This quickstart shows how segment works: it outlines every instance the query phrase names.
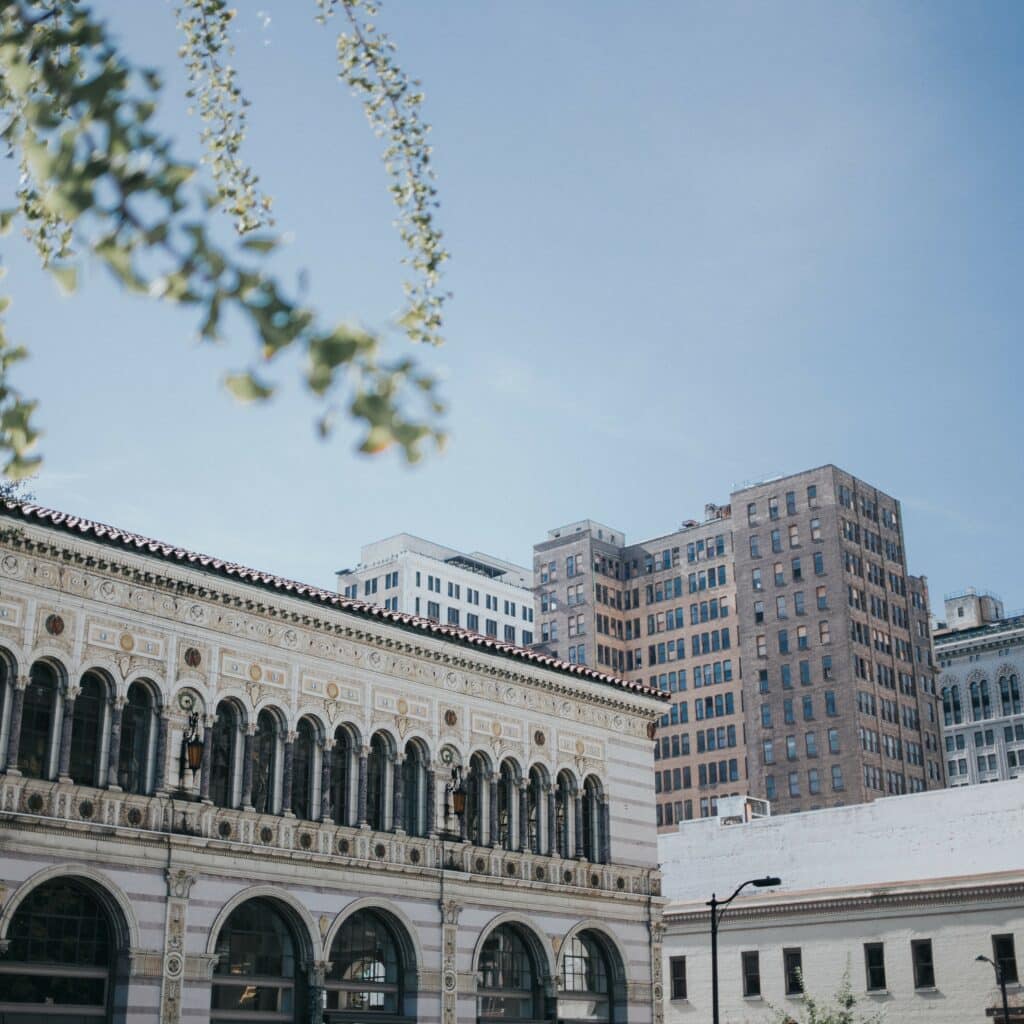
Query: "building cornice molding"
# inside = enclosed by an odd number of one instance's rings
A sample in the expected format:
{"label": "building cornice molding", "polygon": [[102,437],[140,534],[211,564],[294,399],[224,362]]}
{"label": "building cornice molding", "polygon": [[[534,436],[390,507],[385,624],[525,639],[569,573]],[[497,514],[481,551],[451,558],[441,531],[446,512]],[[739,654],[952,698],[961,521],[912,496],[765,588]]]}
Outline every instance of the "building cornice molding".
{"label": "building cornice molding", "polygon": [[[484,675],[500,683],[512,683],[653,721],[664,711],[661,699],[584,677],[576,677],[540,665],[528,669],[520,668],[510,657],[473,651],[452,640],[376,619],[366,620],[352,612],[269,589],[253,583],[222,578],[184,564],[112,547],[90,538],[74,536],[52,527],[30,523],[5,528],[0,524],[0,544],[14,552],[51,560],[119,581],[237,611],[270,622],[284,623],[374,647],[381,651],[403,654],[452,669]],[[154,562],[163,570],[154,572]],[[276,646],[264,639],[260,643]]]}
{"label": "building cornice molding", "polygon": [[[732,906],[728,915],[731,920],[740,919],[753,922],[782,917],[808,917],[827,916],[854,911],[936,906],[959,906],[981,902],[1024,899],[1024,878],[986,884],[938,885],[934,888],[904,889],[896,891],[875,891],[842,895],[824,896],[810,895],[805,899],[773,900]],[[671,904],[663,913],[667,924],[709,923],[709,909],[672,910]]]}

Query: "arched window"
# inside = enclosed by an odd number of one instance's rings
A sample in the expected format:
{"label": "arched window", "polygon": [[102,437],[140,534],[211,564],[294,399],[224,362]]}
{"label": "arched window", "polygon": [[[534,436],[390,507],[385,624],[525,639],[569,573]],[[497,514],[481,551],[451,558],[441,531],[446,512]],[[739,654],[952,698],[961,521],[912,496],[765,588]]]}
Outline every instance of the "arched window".
{"label": "arched window", "polygon": [[75,783],[92,786],[99,785],[99,764],[103,730],[104,706],[107,694],[107,687],[103,679],[95,672],[88,672],[82,677],[79,694],[74,702],[70,752],[69,775]]}
{"label": "arched window", "polygon": [[354,914],[344,922],[332,942],[328,959],[332,966],[326,980],[327,1009],[332,1018],[358,1020],[378,1014],[391,1020],[412,1015],[406,1005],[406,977],[414,977],[415,965],[406,962],[395,930],[383,915],[370,910],[363,910]]}
{"label": "arched window", "polygon": [[318,745],[316,728],[309,719],[304,717],[298,723],[293,752],[292,811],[298,819],[314,820],[313,808],[315,769],[315,752]]}
{"label": "arched window", "polygon": [[287,922],[271,901],[255,897],[233,911],[219,933],[216,945],[218,959],[213,976],[210,1024],[226,1024],[231,1021],[306,1021],[302,972],[297,969],[297,952],[295,938]]}
{"label": "arched window", "polygon": [[603,840],[604,826],[602,791],[600,782],[593,776],[588,776],[584,782],[583,795],[582,817],[584,854],[586,859],[594,863],[604,863],[603,850],[604,844]]}
{"label": "arched window", "polygon": [[557,780],[556,795],[556,818],[555,822],[557,851],[558,855],[564,858],[571,858],[574,854],[574,849],[572,843],[572,830],[574,811],[575,782],[568,772],[563,771],[559,773]]}
{"label": "arched window", "polygon": [[425,749],[419,741],[411,740],[405,746],[405,759],[402,766],[403,776],[403,827],[408,834],[414,836],[422,836],[427,834],[428,826],[426,810],[427,756]]}
{"label": "arched window", "polygon": [[983,680],[980,685],[981,707],[981,717],[986,720],[990,718],[992,714],[989,684],[987,680]]}
{"label": "arched window", "polygon": [[371,740],[367,766],[367,820],[371,829],[384,831],[388,826],[388,802],[387,798],[388,766],[391,759],[391,746],[386,736],[381,733],[375,733]]}
{"label": "arched window", "polygon": [[558,1016],[560,1020],[593,1021],[612,1021],[613,996],[610,966],[602,945],[592,933],[584,931],[573,937],[568,944],[563,955],[562,981],[563,987],[559,997]]}
{"label": "arched window", "polygon": [[1014,674],[1009,677],[1009,684],[1011,704],[1011,714],[1020,714],[1022,709],[1021,692],[1017,676]]}
{"label": "arched window", "polygon": [[52,777],[51,762],[51,753],[58,686],[57,674],[52,667],[42,662],[38,662],[31,667],[30,680],[25,691],[19,740],[17,766],[24,776],[43,779]]}
{"label": "arched window", "polygon": [[332,753],[331,776],[332,811],[334,820],[338,825],[354,825],[352,810],[353,806],[351,791],[353,774],[352,765],[356,744],[351,733],[346,726],[339,726],[335,733],[335,745]]}
{"label": "arched window", "polygon": [[537,964],[519,929],[512,925],[502,925],[490,934],[483,945],[477,966],[477,1021],[535,1021],[545,1018],[543,1005],[544,997]]}
{"label": "arched window", "polygon": [[952,724],[952,705],[949,687],[944,687],[941,692],[943,704],[944,720],[944,724],[948,726]]}
{"label": "arched window", "polygon": [[278,720],[272,711],[265,709],[258,715],[252,750],[253,763],[252,768],[253,789],[252,800],[254,809],[259,813],[275,813],[277,799],[276,786],[279,734]]}
{"label": "arched window", "polygon": [[542,807],[545,779],[543,770],[539,766],[535,766],[530,769],[527,797],[527,834],[529,850],[538,855],[542,853]]}
{"label": "arched window", "polygon": [[218,704],[212,732],[210,759],[210,798],[214,805],[227,808],[235,807],[234,782],[236,755],[236,747],[240,724],[240,715],[235,705],[230,701],[225,700]]}
{"label": "arched window", "polygon": [[515,816],[518,797],[518,769],[512,761],[507,759],[501,763],[497,791],[498,806],[497,810],[498,832],[498,845],[507,850],[515,850]]}
{"label": "arched window", "polygon": [[142,682],[134,682],[129,688],[122,718],[118,766],[117,783],[126,793],[145,794],[150,792],[152,783],[150,776],[150,746],[154,731],[155,705],[152,691]]}
{"label": "arched window", "polygon": [[111,1019],[113,1011],[112,988],[117,940],[112,923],[102,905],[86,886],[66,877],[42,884],[29,893],[16,910],[8,931],[9,948],[0,959],[0,1019],[19,1024],[48,1021],[72,1024]]}
{"label": "arched window", "polygon": [[981,720],[981,711],[980,690],[978,682],[970,683],[970,688],[972,715],[972,720],[977,721]]}
{"label": "arched window", "polygon": [[963,721],[963,716],[959,685],[953,685],[951,688],[951,697],[953,718],[954,724],[961,724]]}

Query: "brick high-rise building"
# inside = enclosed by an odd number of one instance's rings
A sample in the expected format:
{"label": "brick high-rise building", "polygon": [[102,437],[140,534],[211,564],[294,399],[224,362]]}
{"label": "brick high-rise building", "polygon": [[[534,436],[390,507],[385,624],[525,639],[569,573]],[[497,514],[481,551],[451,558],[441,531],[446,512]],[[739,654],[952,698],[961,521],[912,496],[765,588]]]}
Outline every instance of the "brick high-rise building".
{"label": "brick high-rise building", "polygon": [[899,502],[831,465],[736,490],[726,506],[707,505],[704,522],[686,521],[676,533],[629,545],[622,531],[587,519],[553,530],[533,551],[539,640],[549,652],[669,691],[673,701],[659,724],[655,741],[658,825],[670,829],[680,820],[715,814],[719,797],[746,793],[771,800],[775,813],[868,801],[882,795],[942,787],[944,783],[926,580],[906,574]]}
{"label": "brick high-rise building", "polygon": [[832,465],[741,488],[732,495],[737,605],[744,672],[748,756],[752,794],[771,800],[775,813],[868,801],[884,795],[941,788],[944,782],[926,580],[907,574],[900,502]]}
{"label": "brick high-rise building", "polygon": [[540,642],[548,651],[575,663],[584,663],[641,681],[672,694],[672,704],[662,717],[656,736],[657,823],[665,828],[685,819],[713,814],[719,797],[748,791],[732,547],[728,507],[708,505],[702,524],[689,519],[677,532],[629,545],[622,532],[587,519],[550,531],[546,541],[534,547]]}

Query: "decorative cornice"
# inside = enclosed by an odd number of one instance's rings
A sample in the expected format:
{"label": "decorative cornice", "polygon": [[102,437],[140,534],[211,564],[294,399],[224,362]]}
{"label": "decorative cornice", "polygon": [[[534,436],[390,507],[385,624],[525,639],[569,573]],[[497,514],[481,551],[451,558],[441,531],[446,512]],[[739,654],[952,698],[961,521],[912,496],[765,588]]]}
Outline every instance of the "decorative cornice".
{"label": "decorative cornice", "polygon": [[[995,900],[1023,899],[1024,895],[1024,879],[1017,881],[911,890],[882,891],[819,897],[811,894],[805,900],[765,901],[752,902],[730,907],[729,920],[740,919],[755,921],[790,916],[821,916],[852,911],[939,905],[960,905]],[[710,921],[708,909],[674,910],[669,907],[664,911],[664,919],[668,925]]]}
{"label": "decorative cornice", "polygon": [[[154,573],[145,559],[162,557],[156,549],[167,547],[153,540],[141,551],[119,549],[115,558],[98,539],[62,531],[59,545],[50,536],[57,526],[33,523],[31,528],[0,528],[0,542],[11,549],[111,576],[137,585],[239,611],[272,621],[285,622],[323,633],[504,681],[522,685],[655,720],[662,712],[660,691],[574,666],[509,645],[490,645],[486,651],[467,650],[465,644],[488,640],[450,627],[438,627],[426,620],[345,599],[322,590],[286,581],[278,588],[239,576],[245,573],[263,578],[265,574],[242,568],[226,578],[188,562],[172,561],[177,573]],[[521,659],[532,664],[533,671],[484,659]],[[0,501],[0,516],[22,511],[23,506]],[[373,620],[374,630],[364,626],[359,617]],[[605,684],[600,687],[579,686],[589,680]],[[187,553],[193,559],[215,560]]]}

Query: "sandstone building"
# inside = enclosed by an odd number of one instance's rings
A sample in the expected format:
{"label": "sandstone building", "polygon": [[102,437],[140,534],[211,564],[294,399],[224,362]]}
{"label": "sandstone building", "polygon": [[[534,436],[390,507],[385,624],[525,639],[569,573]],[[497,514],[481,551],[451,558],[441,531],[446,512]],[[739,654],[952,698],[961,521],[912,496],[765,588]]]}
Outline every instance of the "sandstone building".
{"label": "sandstone building", "polygon": [[504,1019],[652,1022],[661,1019],[659,900],[649,728],[664,704],[649,687],[399,612],[393,612],[47,509],[7,502],[0,508],[0,1015],[8,1021],[310,1021],[455,1022]]}

